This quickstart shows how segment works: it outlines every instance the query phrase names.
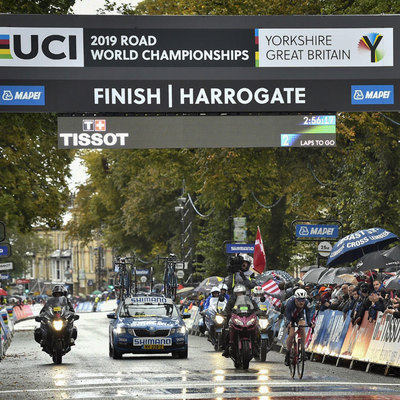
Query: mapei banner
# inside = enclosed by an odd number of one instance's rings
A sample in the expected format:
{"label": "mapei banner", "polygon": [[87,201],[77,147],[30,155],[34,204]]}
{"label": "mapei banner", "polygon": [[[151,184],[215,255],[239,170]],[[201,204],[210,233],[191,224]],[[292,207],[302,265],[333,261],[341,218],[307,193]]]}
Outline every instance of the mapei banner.
{"label": "mapei banner", "polygon": [[0,112],[57,112],[61,113],[112,112],[178,113],[191,112],[290,112],[393,111],[399,109],[400,59],[396,45],[400,40],[400,15],[365,16],[87,16],[65,15],[18,15],[2,14],[0,20]]}

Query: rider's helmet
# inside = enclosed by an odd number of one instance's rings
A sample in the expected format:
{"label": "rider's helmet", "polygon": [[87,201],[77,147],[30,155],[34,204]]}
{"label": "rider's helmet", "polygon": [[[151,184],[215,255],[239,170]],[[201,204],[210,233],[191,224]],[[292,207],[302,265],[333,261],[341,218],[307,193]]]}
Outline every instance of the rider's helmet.
{"label": "rider's helmet", "polygon": [[235,286],[233,290],[234,294],[238,296],[242,294],[243,296],[246,292],[246,287],[244,285],[240,284],[239,284]]}
{"label": "rider's helmet", "polygon": [[295,298],[298,299],[306,299],[308,296],[307,292],[303,289],[297,289],[294,294]]}
{"label": "rider's helmet", "polygon": [[218,287],[214,286],[214,288],[213,286],[210,292],[212,294],[216,292],[219,294],[220,290]]}
{"label": "rider's helmet", "polygon": [[242,263],[241,270],[244,271],[248,271],[253,262],[253,258],[247,254],[245,253],[240,253],[239,255],[242,259]]}
{"label": "rider's helmet", "polygon": [[53,297],[57,297],[64,296],[65,290],[65,288],[61,285],[57,285],[53,287],[52,291],[52,295]]}
{"label": "rider's helmet", "polygon": [[264,289],[260,286],[255,286],[253,289],[253,295],[256,296],[260,296],[264,295]]}
{"label": "rider's helmet", "polygon": [[220,284],[219,287],[220,292],[222,290],[226,290],[227,291],[228,290],[228,286],[225,284]]}

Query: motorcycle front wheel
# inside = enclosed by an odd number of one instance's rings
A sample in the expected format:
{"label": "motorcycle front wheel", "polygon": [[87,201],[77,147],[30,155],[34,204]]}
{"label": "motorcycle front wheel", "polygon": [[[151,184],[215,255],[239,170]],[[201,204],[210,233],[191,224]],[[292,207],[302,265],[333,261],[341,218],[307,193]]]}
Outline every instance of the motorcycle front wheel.
{"label": "motorcycle front wheel", "polygon": [[268,339],[263,339],[261,340],[260,353],[260,361],[265,362],[266,360],[266,356],[269,349],[269,346]]}
{"label": "motorcycle front wheel", "polygon": [[62,362],[62,354],[61,350],[57,350],[53,353],[52,358],[54,363],[57,364],[61,364]]}
{"label": "motorcycle front wheel", "polygon": [[248,341],[243,341],[242,344],[242,352],[241,356],[242,360],[242,365],[243,369],[247,370],[249,368],[249,364],[251,359],[251,353],[250,346]]}
{"label": "motorcycle front wheel", "polygon": [[216,335],[215,341],[214,348],[216,351],[221,351],[222,349],[222,333],[220,332],[219,331]]}

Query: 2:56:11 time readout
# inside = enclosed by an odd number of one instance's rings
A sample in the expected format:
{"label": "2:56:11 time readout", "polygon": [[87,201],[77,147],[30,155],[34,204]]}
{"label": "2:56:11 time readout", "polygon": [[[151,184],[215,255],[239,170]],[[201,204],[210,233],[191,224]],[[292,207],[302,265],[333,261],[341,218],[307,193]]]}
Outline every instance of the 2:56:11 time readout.
{"label": "2:56:11 time readout", "polygon": [[320,115],[318,116],[303,116],[303,121],[302,125],[336,125],[336,116],[334,115]]}

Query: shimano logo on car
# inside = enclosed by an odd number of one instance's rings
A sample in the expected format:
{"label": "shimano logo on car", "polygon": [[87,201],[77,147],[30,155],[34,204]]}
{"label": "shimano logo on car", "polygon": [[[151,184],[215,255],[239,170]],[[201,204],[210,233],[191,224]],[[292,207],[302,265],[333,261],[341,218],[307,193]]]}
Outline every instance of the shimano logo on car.
{"label": "shimano logo on car", "polygon": [[153,345],[172,345],[172,339],[170,338],[134,338],[133,340],[133,344],[134,346]]}
{"label": "shimano logo on car", "polygon": [[0,86],[0,105],[11,106],[19,105],[40,106],[45,106],[45,86]]}
{"label": "shimano logo on car", "polygon": [[351,85],[351,104],[355,105],[376,104],[394,104],[394,85]]}

